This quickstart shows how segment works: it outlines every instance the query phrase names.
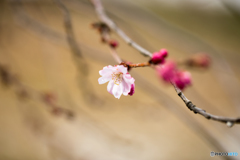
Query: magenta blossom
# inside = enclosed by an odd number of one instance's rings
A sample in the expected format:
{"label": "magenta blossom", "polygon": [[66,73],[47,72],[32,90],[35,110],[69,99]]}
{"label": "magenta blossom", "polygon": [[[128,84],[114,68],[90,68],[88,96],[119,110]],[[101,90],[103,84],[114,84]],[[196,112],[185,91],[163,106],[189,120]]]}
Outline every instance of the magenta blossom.
{"label": "magenta blossom", "polygon": [[158,52],[153,53],[152,57],[150,61],[151,63],[156,64],[163,64],[165,61],[166,56],[167,58],[168,52],[166,49],[162,49]]}
{"label": "magenta blossom", "polygon": [[189,72],[183,71],[179,71],[175,62],[173,61],[167,61],[166,63],[160,66],[160,65],[156,67],[157,72],[160,78],[161,78],[166,82],[171,82],[175,83],[178,88],[183,89],[187,86],[191,84],[191,74]]}
{"label": "magenta blossom", "polygon": [[122,65],[117,65],[113,67],[113,66],[110,65],[105,67],[104,66],[103,70],[100,70],[99,73],[102,77],[101,76],[98,80],[99,84],[103,84],[107,82],[109,82],[107,88],[108,92],[115,96],[114,97],[119,99],[122,94],[126,96],[128,95],[132,95],[134,92],[135,83],[134,85],[135,79],[128,73],[128,69]]}
{"label": "magenta blossom", "polygon": [[176,85],[176,86],[182,90],[186,87],[186,86],[191,84],[191,74],[189,72],[185,71],[178,71],[176,75],[173,79],[173,81]]}
{"label": "magenta blossom", "polygon": [[167,61],[166,63],[160,66],[160,65],[156,67],[158,75],[162,78],[163,78],[164,81],[169,82],[175,77],[176,73],[177,70],[176,65],[174,61]]}

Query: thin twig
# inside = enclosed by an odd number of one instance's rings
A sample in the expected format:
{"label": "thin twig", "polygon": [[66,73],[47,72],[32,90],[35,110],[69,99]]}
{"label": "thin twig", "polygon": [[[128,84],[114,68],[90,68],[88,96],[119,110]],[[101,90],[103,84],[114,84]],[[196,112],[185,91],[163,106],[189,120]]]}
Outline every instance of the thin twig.
{"label": "thin twig", "polygon": [[152,65],[148,62],[146,62],[144,63],[131,64],[127,65],[131,68],[144,67]]}
{"label": "thin twig", "polygon": [[111,53],[116,62],[120,64],[122,61],[120,57],[118,55],[115,49],[111,48],[110,49]]}
{"label": "thin twig", "polygon": [[[128,64],[121,59],[116,50],[116,47],[113,47],[110,45],[111,46],[110,49],[112,55],[115,60],[118,64],[125,65],[123,66],[130,68],[128,69],[133,68],[142,67],[151,66],[151,64],[152,63],[148,62],[133,64]],[[103,42],[106,43],[106,42],[108,43],[111,41],[110,38],[111,40],[110,36],[111,38],[109,31],[102,31],[101,34]]]}
{"label": "thin twig", "polygon": [[209,113],[208,113],[204,110],[195,106],[191,101],[187,99],[181,90],[177,87],[176,86],[173,82],[172,85],[173,85],[175,90],[179,96],[184,102],[188,108],[196,114],[199,114],[203,116],[208,119],[210,119],[224,123],[225,123],[230,127],[234,125],[235,123],[239,124],[240,122],[240,118],[231,118],[219,116],[213,115]]}
{"label": "thin twig", "polygon": [[100,20],[105,23],[113,30],[128,44],[139,51],[139,52],[145,56],[149,56],[150,57],[152,56],[151,52],[148,51],[139,45],[131,39],[119,28],[118,27],[106,14],[100,0],[90,0],[94,6],[98,16],[99,16]]}
{"label": "thin twig", "polygon": [[[116,62],[120,64],[122,61],[122,60],[117,53],[116,49],[112,47],[110,47],[110,51],[112,55]],[[108,32],[104,32],[101,34],[102,38],[105,42],[109,43],[110,39],[110,37],[109,30]]]}
{"label": "thin twig", "polygon": [[[132,40],[119,28],[118,27],[106,14],[100,0],[90,0],[94,6],[97,14],[101,21],[105,23],[121,37],[127,43],[131,46],[135,48],[137,50],[142,54],[150,57],[152,56],[151,52],[148,51],[142,47]],[[219,122],[226,123],[228,127],[232,127],[235,124],[240,124],[240,118],[232,118],[224,117],[213,115],[200,108],[198,108],[189,100],[185,96],[179,88],[173,83],[171,83],[175,89],[175,90],[179,96],[183,101],[188,108],[196,114],[198,113],[208,119],[211,119]]]}

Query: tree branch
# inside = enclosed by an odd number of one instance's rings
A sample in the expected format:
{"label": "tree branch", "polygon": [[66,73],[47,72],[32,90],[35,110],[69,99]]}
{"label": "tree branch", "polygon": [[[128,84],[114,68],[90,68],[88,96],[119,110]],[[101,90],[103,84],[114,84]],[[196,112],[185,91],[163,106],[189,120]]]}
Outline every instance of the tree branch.
{"label": "tree branch", "polygon": [[106,14],[100,0],[90,0],[94,6],[97,14],[100,20],[105,23],[113,30],[128,44],[139,51],[139,52],[145,56],[149,56],[150,57],[152,56],[151,52],[148,51],[139,45],[131,39],[116,25]]}
{"label": "tree branch", "polygon": [[[128,44],[137,50],[142,54],[145,56],[152,57],[152,56],[151,52],[148,51],[139,45],[127,36],[111,19],[107,16],[101,3],[101,0],[90,0],[95,8],[97,14],[100,20],[105,23],[113,30]],[[196,114],[199,114],[205,117],[205,118],[214,120],[219,122],[226,123],[228,127],[232,127],[235,124],[240,124],[240,118],[231,118],[213,115],[200,108],[196,107],[191,101],[187,99],[181,90],[172,82],[171,83],[179,96],[188,108]]]}
{"label": "tree branch", "polygon": [[213,115],[209,113],[208,113],[204,110],[195,106],[191,101],[187,99],[181,90],[177,87],[176,86],[173,82],[172,85],[174,86],[175,90],[180,98],[181,98],[188,108],[196,114],[199,114],[203,116],[208,119],[210,119],[224,123],[226,123],[228,127],[232,127],[235,123],[239,124],[240,122],[240,118],[231,118],[219,116]]}
{"label": "tree branch", "polygon": [[50,92],[40,92],[31,87],[27,85],[22,82],[17,74],[11,72],[8,68],[9,67],[1,64],[0,65],[0,77],[1,81],[5,86],[9,87],[13,87],[16,94],[19,99],[23,100],[28,98],[29,99],[35,99],[45,103],[48,107],[47,107],[53,115],[58,116],[62,114],[64,114],[68,117],[66,118],[73,118],[74,116],[74,112],[66,108],[64,108],[58,105],[55,98],[54,94]]}

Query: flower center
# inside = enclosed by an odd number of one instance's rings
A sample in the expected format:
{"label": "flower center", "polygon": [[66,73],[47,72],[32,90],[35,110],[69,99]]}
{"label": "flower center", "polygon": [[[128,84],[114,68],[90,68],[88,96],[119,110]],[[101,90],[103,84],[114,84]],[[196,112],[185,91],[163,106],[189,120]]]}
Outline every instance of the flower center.
{"label": "flower center", "polygon": [[118,73],[114,72],[112,75],[112,80],[114,80],[114,84],[118,85],[122,82],[123,74],[122,72],[116,72]]}

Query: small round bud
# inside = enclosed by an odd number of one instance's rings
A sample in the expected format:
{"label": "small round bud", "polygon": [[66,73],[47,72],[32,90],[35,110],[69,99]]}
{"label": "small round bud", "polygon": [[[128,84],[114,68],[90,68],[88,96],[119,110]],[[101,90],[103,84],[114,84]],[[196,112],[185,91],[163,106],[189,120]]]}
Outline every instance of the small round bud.
{"label": "small round bud", "polygon": [[159,51],[161,55],[165,58],[167,57],[168,53],[168,51],[167,50],[163,48],[164,49],[162,49]]}
{"label": "small round bud", "polygon": [[110,39],[109,44],[112,48],[116,48],[118,46],[118,42],[115,40],[111,40]]}
{"label": "small round bud", "polygon": [[155,64],[163,64],[165,61],[166,56],[167,58],[168,53],[166,49],[162,49],[158,52],[153,53],[152,57],[150,61],[150,63]]}

